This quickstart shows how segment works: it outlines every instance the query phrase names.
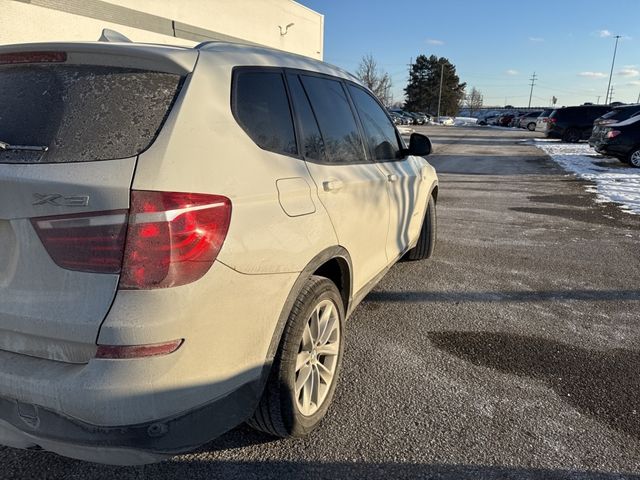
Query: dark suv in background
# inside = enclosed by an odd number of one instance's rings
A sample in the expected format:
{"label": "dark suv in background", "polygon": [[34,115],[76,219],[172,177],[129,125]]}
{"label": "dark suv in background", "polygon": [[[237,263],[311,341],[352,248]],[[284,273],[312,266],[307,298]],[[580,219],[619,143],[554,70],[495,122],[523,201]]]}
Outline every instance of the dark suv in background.
{"label": "dark suv in background", "polygon": [[579,141],[588,139],[591,133],[594,121],[609,111],[612,107],[601,105],[582,105],[584,106],[566,107],[557,109],[552,112],[546,123],[546,129],[543,130],[548,138],[559,138],[567,142],[575,143]]}

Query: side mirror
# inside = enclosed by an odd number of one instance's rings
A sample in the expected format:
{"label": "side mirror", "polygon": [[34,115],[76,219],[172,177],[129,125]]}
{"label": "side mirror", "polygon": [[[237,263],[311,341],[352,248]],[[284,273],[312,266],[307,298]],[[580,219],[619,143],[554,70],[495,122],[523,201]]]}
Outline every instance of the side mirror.
{"label": "side mirror", "polygon": [[432,145],[430,139],[426,136],[422,134],[418,133],[414,133],[410,135],[409,147],[404,153],[409,155],[422,156],[426,156],[430,154],[432,150]]}

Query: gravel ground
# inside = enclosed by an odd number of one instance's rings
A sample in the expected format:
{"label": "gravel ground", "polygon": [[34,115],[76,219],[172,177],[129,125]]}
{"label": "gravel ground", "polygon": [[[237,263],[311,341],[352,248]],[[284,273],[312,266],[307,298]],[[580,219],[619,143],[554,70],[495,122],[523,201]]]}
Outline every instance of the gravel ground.
{"label": "gravel ground", "polygon": [[47,453],[0,448],[0,478],[146,479],[297,478],[572,479],[640,479],[640,253],[640,217],[626,214],[610,204],[597,204],[580,179],[568,175],[534,146],[519,141],[537,134],[484,128],[416,127],[432,136],[436,153],[429,158],[439,171],[441,183],[438,207],[439,241],[433,260],[397,264],[355,312],[348,324],[344,368],[334,404],[321,428],[306,439],[279,441],[242,426],[193,453],[160,464],[133,468],[114,468],[69,460]]}

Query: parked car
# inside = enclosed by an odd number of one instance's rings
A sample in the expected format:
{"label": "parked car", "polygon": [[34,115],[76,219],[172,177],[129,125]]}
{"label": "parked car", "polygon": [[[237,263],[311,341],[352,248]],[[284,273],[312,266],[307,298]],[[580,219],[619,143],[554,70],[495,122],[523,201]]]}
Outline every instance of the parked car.
{"label": "parked car", "polygon": [[403,125],[403,117],[396,113],[397,112],[390,111],[389,114],[392,120],[395,125]]}
{"label": "parked car", "polygon": [[623,162],[632,164],[630,165],[640,168],[640,113],[627,119],[617,123],[609,124],[595,128],[592,135],[589,140],[589,144],[599,153],[617,158]]}
{"label": "parked car", "polygon": [[536,127],[536,123],[539,116],[543,114],[544,111],[541,110],[537,111],[533,111],[527,112],[520,117],[517,125],[521,128],[525,128],[530,131],[535,131]]}
{"label": "parked car", "polygon": [[611,109],[607,106],[599,105],[591,105],[587,106],[579,106],[559,108],[553,111],[545,124],[546,126],[545,135],[549,138],[559,138],[566,142],[575,143],[589,138],[595,120]]}
{"label": "parked car", "polygon": [[609,124],[618,123],[638,114],[640,114],[640,104],[636,104],[632,105],[616,106],[602,116],[598,118],[594,121],[594,128],[604,126]]}
{"label": "parked car", "polygon": [[403,118],[405,126],[406,125],[412,125],[417,124],[417,120],[416,119],[413,115],[408,112],[404,111],[400,109],[392,109],[391,112],[393,112],[399,115]]}
{"label": "parked car", "polygon": [[498,125],[499,126],[505,127],[509,127],[511,122],[515,116],[515,114],[513,113],[506,113],[502,115],[498,118],[497,126]]}
{"label": "parked car", "polygon": [[453,118],[449,116],[439,116],[441,117],[437,117],[437,123],[443,125],[447,126],[451,126],[455,124],[455,122]]}
{"label": "parked car", "polygon": [[71,457],[103,463],[142,464],[190,450],[247,420],[256,428],[280,437],[305,435],[317,427],[330,406],[343,356],[345,320],[395,260],[417,260],[431,256],[435,243],[437,175],[424,157],[431,151],[428,137],[413,133],[407,148],[378,99],[353,76],[329,64],[266,48],[211,41],[192,48],[130,43],[79,42],[0,46],[0,246],[0,444],[21,448],[40,448]]}
{"label": "parked car", "polygon": [[432,116],[429,114],[421,112],[417,112],[416,114],[422,117],[423,121],[423,124],[429,123],[432,119]]}
{"label": "parked car", "polygon": [[555,109],[546,109],[536,118],[536,124],[535,131],[542,132],[547,132],[547,124],[549,120],[549,116],[552,114]]}

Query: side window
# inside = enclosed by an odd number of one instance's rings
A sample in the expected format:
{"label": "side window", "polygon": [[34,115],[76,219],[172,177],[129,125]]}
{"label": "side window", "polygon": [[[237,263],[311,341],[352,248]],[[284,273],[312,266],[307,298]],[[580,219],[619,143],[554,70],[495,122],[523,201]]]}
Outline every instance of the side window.
{"label": "side window", "polygon": [[324,150],[324,143],[314,114],[312,110],[307,96],[298,76],[294,74],[287,74],[287,78],[292,101],[300,122],[301,137],[301,141],[304,157],[312,160],[321,161]]}
{"label": "side window", "polygon": [[325,155],[323,161],[334,164],[357,163],[367,161],[361,137],[347,97],[341,82],[334,80],[312,76],[300,76],[319,126],[324,142]]}
{"label": "side window", "polygon": [[365,140],[374,156],[375,160],[382,161],[398,159],[399,155],[399,145],[395,128],[382,108],[374,98],[364,90],[353,85],[349,85],[349,89],[363,126],[365,134]]}
{"label": "side window", "polygon": [[284,154],[297,154],[296,142],[293,123],[283,76],[278,72],[239,71],[235,78],[233,100],[233,110],[236,117],[242,127],[254,142],[263,149]]}

